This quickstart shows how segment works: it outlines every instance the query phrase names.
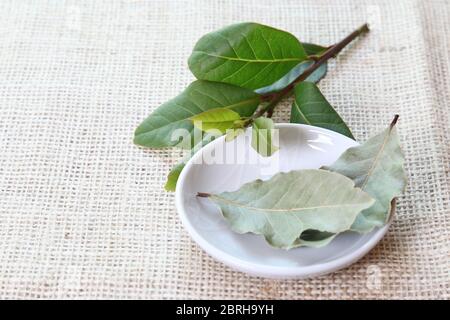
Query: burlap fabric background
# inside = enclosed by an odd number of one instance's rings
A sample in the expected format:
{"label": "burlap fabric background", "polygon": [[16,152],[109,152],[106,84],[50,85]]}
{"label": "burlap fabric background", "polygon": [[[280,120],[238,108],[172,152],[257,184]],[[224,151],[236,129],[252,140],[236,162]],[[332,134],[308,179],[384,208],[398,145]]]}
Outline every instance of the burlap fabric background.
{"label": "burlap fabric background", "polygon": [[[450,278],[450,176],[450,117],[450,1],[366,1],[282,1],[266,0],[228,1],[4,1],[0,2],[0,262],[0,298],[23,298],[428,298],[449,298]],[[407,161],[409,184],[405,195],[400,198],[396,219],[385,239],[361,261],[337,273],[309,280],[276,281],[251,277],[234,271],[215,261],[195,245],[181,225],[175,209],[174,194],[163,191],[166,173],[177,160],[169,151],[140,149],[132,144],[133,129],[156,107],[182,90],[193,78],[187,68],[187,58],[196,40],[205,33],[230,23],[249,20],[257,21],[290,31],[305,41],[332,44],[366,21],[371,22],[372,33],[352,45],[331,64],[326,79],[319,85],[361,141],[385,127],[396,112],[400,114],[399,131]],[[288,108],[286,103],[275,115],[278,121],[286,121]]]}

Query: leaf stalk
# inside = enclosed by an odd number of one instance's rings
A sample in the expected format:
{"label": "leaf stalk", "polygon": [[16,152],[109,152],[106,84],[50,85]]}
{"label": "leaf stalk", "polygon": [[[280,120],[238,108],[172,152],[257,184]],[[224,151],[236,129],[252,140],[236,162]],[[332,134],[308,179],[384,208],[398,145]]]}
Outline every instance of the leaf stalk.
{"label": "leaf stalk", "polygon": [[200,197],[207,198],[211,196],[211,194],[202,192],[198,192],[197,195],[197,197]]}

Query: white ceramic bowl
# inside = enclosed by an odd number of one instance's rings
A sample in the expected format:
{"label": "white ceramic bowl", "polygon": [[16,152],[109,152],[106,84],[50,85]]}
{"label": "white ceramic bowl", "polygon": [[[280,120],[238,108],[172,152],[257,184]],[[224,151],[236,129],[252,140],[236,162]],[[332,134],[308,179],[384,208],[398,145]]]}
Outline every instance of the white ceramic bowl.
{"label": "white ceramic bowl", "polygon": [[[251,275],[272,278],[300,278],[311,277],[332,272],[354,263],[374,247],[387,231],[388,225],[367,234],[345,233],[338,236],[328,245],[322,248],[299,248],[288,250],[277,249],[268,245],[262,236],[251,234],[237,234],[230,229],[217,206],[206,198],[196,197],[197,192],[205,192],[214,193],[237,190],[243,184],[259,178],[265,180],[280,171],[285,172],[301,169],[316,168],[333,163],[341,153],[350,147],[357,145],[355,141],[335,132],[321,128],[297,124],[278,124],[280,150],[268,158],[260,157],[250,146],[251,130],[240,136],[233,142],[226,142],[223,136],[203,148],[187,163],[178,180],[176,191],[176,205],[182,221],[186,229],[199,246],[214,258],[235,269]],[[239,161],[222,161],[223,163],[212,162],[238,156]],[[212,154],[221,155],[213,160]]]}

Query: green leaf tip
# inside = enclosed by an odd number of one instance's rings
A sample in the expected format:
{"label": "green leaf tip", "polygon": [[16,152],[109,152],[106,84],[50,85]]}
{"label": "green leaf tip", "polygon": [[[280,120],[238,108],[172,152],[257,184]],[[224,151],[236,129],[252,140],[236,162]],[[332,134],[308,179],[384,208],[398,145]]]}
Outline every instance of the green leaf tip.
{"label": "green leaf tip", "polygon": [[269,118],[263,117],[259,117],[253,121],[251,146],[255,150],[262,156],[267,157],[272,155],[279,150],[278,146],[274,144],[275,140],[278,136],[275,131],[273,120]]}
{"label": "green leaf tip", "polygon": [[321,127],[327,129],[340,133],[354,140],[354,136],[353,135],[348,127],[339,115],[329,103],[320,91],[318,87],[313,82],[304,81],[296,85],[294,89],[295,97],[292,105],[290,123],[298,123]]}

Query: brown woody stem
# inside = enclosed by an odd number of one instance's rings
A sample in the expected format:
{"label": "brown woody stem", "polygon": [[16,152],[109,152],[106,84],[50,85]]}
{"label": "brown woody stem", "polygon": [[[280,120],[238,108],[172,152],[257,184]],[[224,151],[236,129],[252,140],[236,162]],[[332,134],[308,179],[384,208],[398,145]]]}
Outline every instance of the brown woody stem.
{"label": "brown woody stem", "polygon": [[392,130],[392,129],[396,124],[399,118],[399,116],[400,115],[396,114],[393,119],[390,125],[390,130]]}

